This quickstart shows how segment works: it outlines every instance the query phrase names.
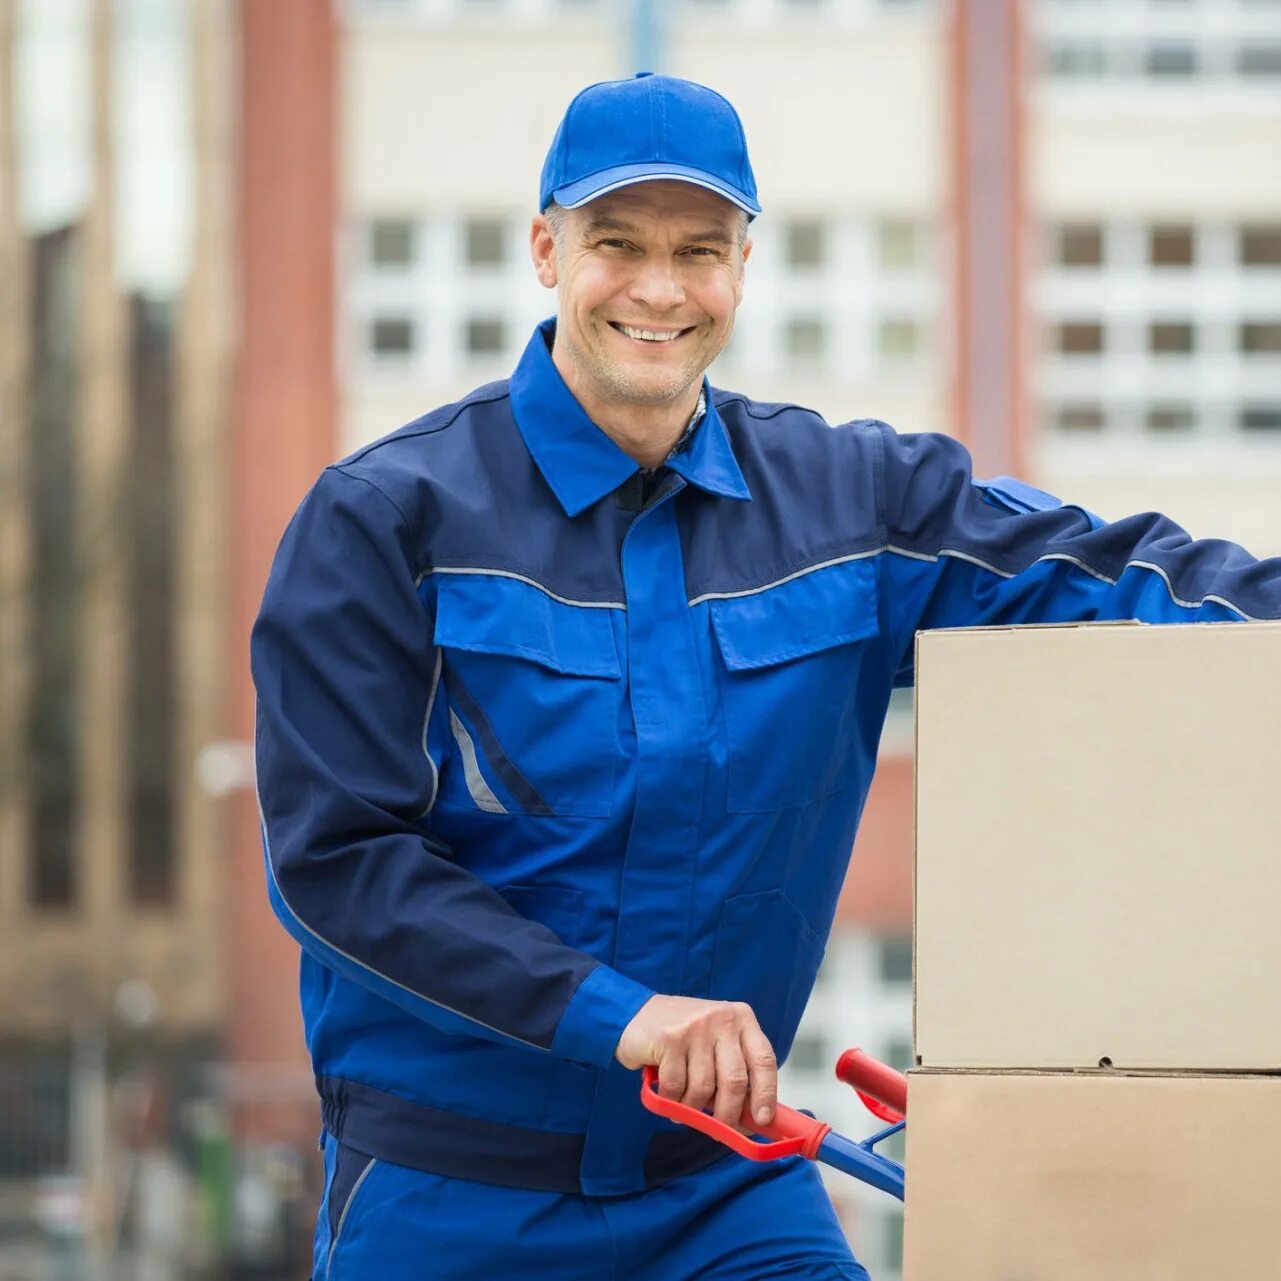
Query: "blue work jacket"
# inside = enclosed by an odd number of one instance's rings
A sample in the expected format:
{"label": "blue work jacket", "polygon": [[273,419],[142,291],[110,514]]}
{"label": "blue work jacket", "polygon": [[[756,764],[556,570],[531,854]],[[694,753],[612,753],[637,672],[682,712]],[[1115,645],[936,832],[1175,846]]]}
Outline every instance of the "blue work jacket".
{"label": "blue work jacket", "polygon": [[537,330],[511,379],[486,386],[326,468],[296,513],[277,552],[251,645],[258,699],[257,766],[269,895],[277,916],[302,947],[301,1002],[327,1129],[371,1156],[485,1182],[604,1195],[629,1193],[707,1164],[724,1150],[641,1109],[637,1077],[613,1059],[620,1032],[653,992],[746,1001],[784,1060],[822,959],[894,686],[912,682],[914,634],[930,627],[1128,618],[1164,623],[1281,617],[1281,561],[1258,561],[1226,541],[1194,541],[1160,514],[1109,523],[1014,481],[976,482],[963,446],[943,435],[900,435],[876,420],[831,427],[812,411],[706,388],[707,414],[653,488],[573,398],[550,360],[551,321]]}

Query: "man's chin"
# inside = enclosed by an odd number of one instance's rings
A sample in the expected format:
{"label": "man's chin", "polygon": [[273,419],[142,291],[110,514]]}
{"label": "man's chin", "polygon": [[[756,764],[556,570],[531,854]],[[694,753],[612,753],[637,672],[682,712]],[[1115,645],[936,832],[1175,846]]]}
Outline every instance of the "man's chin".
{"label": "man's chin", "polygon": [[702,370],[688,368],[672,371],[662,371],[651,369],[631,369],[615,365],[608,382],[618,394],[632,403],[651,406],[660,406],[681,399],[701,377]]}
{"label": "man's chin", "polygon": [[639,383],[624,383],[617,385],[616,392],[621,398],[632,404],[649,407],[660,407],[675,402],[688,392],[692,382],[683,382],[678,385],[666,385],[659,387],[644,384]]}

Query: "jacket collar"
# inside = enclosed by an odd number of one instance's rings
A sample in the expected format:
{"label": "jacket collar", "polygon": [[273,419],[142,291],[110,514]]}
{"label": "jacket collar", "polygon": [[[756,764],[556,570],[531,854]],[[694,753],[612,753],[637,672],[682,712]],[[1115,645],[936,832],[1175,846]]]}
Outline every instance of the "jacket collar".
{"label": "jacket collar", "polygon": [[[556,322],[552,318],[536,328],[510,381],[511,406],[526,446],[567,515],[574,517],[614,490],[639,470],[639,464],[617,446],[590,418],[566,386],[552,360],[550,350]],[[739,499],[751,498],[708,385],[705,380],[706,413],[684,448],[666,464],[690,483],[714,495]]]}

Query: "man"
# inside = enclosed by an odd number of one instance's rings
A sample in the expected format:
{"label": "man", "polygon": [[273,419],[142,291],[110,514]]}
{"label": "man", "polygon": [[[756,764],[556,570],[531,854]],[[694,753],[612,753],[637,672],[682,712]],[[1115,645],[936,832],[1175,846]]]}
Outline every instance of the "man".
{"label": "man", "polygon": [[260,789],[271,903],[303,950],[302,1003],[323,1106],[326,1190],[316,1234],[316,1281],[528,1276],[573,1279],[862,1278],[812,1166],[801,1160],[758,1166],[641,1109],[637,1067],[657,1064],[661,1092],[730,1119],[773,1112],[776,1059],[786,1055],[823,954],[892,687],[912,681],[912,640],[919,627],[1122,617],[1169,622],[1281,617],[1281,562],[1256,562],[1230,543],[1194,542],[1164,517],[1149,514],[1109,525],[1014,481],[975,482],[964,449],[944,436],[899,436],[877,421],[831,428],[812,412],[711,389],[702,374],[730,337],[759,206],[740,121],[724,98],[689,82],[656,76],[591,86],[571,103],[547,157],[530,245],[538,280],[558,292],[557,318],[537,329],[512,377],[429,414],[323,472],[282,540],[253,639]]}

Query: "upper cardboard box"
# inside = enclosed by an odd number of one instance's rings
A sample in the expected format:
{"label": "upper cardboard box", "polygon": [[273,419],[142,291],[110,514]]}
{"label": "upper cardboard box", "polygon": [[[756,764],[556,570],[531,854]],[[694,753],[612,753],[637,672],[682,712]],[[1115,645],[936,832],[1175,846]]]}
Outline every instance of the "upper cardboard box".
{"label": "upper cardboard box", "polygon": [[917,655],[915,1046],[918,1062],[929,1067],[1065,1069],[1099,1067],[1244,1071],[1281,1069],[1281,623],[1170,626],[1110,625],[991,628],[921,633]]}

